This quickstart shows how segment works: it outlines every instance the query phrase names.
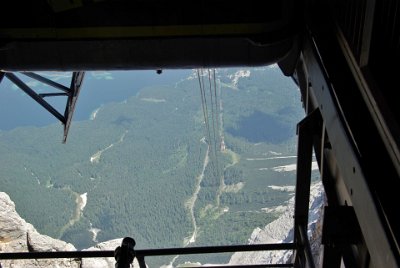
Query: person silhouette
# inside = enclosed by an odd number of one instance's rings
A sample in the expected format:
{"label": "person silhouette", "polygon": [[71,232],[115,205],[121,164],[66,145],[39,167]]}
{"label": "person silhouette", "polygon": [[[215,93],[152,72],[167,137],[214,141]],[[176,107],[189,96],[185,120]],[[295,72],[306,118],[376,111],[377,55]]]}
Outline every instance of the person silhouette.
{"label": "person silhouette", "polygon": [[134,247],[136,243],[134,239],[129,237],[125,237],[122,241],[121,245],[116,248],[114,252],[114,256],[116,261],[115,266],[115,268],[129,268],[132,263],[135,256]]}

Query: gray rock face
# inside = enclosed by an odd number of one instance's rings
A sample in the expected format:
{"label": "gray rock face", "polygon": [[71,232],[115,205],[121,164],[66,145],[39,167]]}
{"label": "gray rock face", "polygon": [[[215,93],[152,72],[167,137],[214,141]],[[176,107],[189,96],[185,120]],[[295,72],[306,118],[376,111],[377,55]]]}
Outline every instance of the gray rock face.
{"label": "gray rock face", "polygon": [[[0,191],[0,252],[17,252],[40,251],[63,251],[76,250],[73,245],[60,240],[54,239],[48,236],[39,234],[33,226],[20,217],[18,213],[15,210],[15,204],[6,193]],[[51,260],[44,259],[40,260],[2,260],[0,264],[4,267],[56,267],[80,267],[78,262],[74,260],[66,259]]]}
{"label": "gray rock face", "polygon": [[[75,251],[76,249],[72,244],[40,234],[33,226],[22,219],[15,209],[15,204],[6,193],[0,191],[0,252],[29,252],[52,251]],[[115,258],[88,258],[83,260],[65,259],[52,259],[30,260],[0,260],[2,267],[24,268],[45,267],[68,268],[115,268]],[[86,250],[112,250],[121,245],[122,238],[101,243]],[[135,259],[132,267],[140,267]]]}
{"label": "gray rock face", "polygon": [[[285,243],[293,241],[294,207],[294,197],[289,200],[284,212],[279,218],[262,228],[256,228],[253,232],[249,240],[249,244]],[[322,183],[319,182],[311,186],[310,197],[310,206],[308,232],[311,246],[316,264],[316,268],[319,266],[321,247],[321,241],[322,219],[323,207],[325,203],[325,195],[323,189]],[[230,260],[229,264],[233,265],[250,264],[283,264],[291,262],[292,252],[287,250],[285,251],[271,251],[249,252],[241,252],[233,254]]]}
{"label": "gray rock face", "polygon": [[33,226],[29,224],[18,215],[15,210],[15,204],[11,200],[9,196],[3,192],[0,192],[0,208],[1,206],[0,215],[0,227],[1,225],[0,234],[0,243],[7,243],[14,240],[21,239],[26,239],[26,233],[35,229]]}

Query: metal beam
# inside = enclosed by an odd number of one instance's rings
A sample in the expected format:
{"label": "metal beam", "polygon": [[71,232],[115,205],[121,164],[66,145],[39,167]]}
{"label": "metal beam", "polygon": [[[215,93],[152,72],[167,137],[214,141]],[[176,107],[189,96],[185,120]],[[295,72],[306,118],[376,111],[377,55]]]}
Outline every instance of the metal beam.
{"label": "metal beam", "polygon": [[298,143],[296,183],[295,203],[294,222],[294,240],[295,242],[301,250],[299,249],[296,255],[295,264],[301,267],[304,266],[311,267],[315,266],[311,253],[311,249],[307,235],[310,191],[311,178],[312,162],[312,156],[314,140],[314,133],[317,133],[316,128],[317,123],[321,120],[319,111],[317,108],[298,124]]}
{"label": "metal beam", "polygon": [[362,237],[354,210],[354,208],[350,206],[326,206],[324,210],[324,215],[323,228],[324,232],[322,236],[322,244],[327,245],[332,245],[340,247],[351,244],[357,244],[362,242],[360,237]]}
{"label": "metal beam", "polygon": [[298,133],[298,145],[297,162],[296,183],[295,206],[295,226],[302,225],[307,227],[308,221],[309,202],[310,188],[311,174],[312,160],[312,150],[313,146],[312,133],[310,126],[310,121],[312,116],[308,116],[299,123],[297,131]]}
{"label": "metal beam", "polygon": [[[332,146],[332,152],[337,162],[338,168],[343,176],[344,182],[348,191],[351,195],[351,199],[364,237],[371,256],[372,263],[377,267],[397,267],[398,250],[393,244],[393,238],[385,225],[385,219],[379,206],[368,184],[364,173],[364,169],[359,162],[359,151],[357,147],[353,142],[354,137],[348,129],[348,123],[338,111],[342,112],[341,107],[338,103],[328,75],[324,66],[320,59],[315,56],[321,53],[318,49],[313,39],[305,39],[303,53],[311,80],[313,94],[315,95],[321,111]],[[370,135],[365,132],[364,135]]]}
{"label": "metal beam", "polygon": [[21,72],[21,74],[23,74],[34,79],[39,81],[52,87],[57,88],[69,94],[71,89],[63,85],[53,81],[49,79],[32,72]]}
{"label": "metal beam", "polygon": [[46,97],[62,96],[68,96],[68,94],[66,93],[42,93],[38,94],[38,95],[43,98]]}
{"label": "metal beam", "polygon": [[[221,253],[228,252],[266,251],[279,250],[293,250],[297,248],[294,243],[282,243],[278,244],[265,244],[243,245],[221,246],[199,247],[174,248],[156,249],[151,249],[135,250],[136,256],[155,256],[176,255],[199,254]],[[69,251],[47,252],[24,252],[0,253],[0,259],[38,259],[73,258],[91,258],[110,257],[114,257],[114,251],[107,250],[109,251]]]}
{"label": "metal beam", "polygon": [[86,72],[79,71],[81,72],[74,72],[72,77],[71,79],[70,94],[67,101],[66,108],[64,114],[65,119],[64,130],[63,143],[67,143],[66,142],[69,130],[76,104],[81,88],[85,73]]}
{"label": "metal beam", "polygon": [[5,76],[21,89],[44,108],[52,114],[59,120],[60,120],[64,125],[66,121],[63,115],[62,115],[47,102],[40,96],[35,92],[21,80],[14,74],[12,73],[6,73]]}
{"label": "metal beam", "polygon": [[[67,138],[73,115],[82,84],[84,78],[85,72],[80,71],[78,72],[73,72],[71,80],[70,88],[67,87],[37,74],[30,72],[21,72],[25,75],[38,81],[63,91],[64,92],[50,93],[44,93],[38,94],[34,91],[14,74],[1,72],[0,75],[1,80],[5,76],[38,103],[57,118],[64,126],[64,131],[63,138],[62,142],[65,143]],[[63,115],[57,111],[54,107],[44,100],[45,97],[53,97],[56,96],[67,96],[68,98],[66,103],[66,107]]]}
{"label": "metal beam", "polygon": [[[222,266],[214,265],[210,266],[202,265],[201,268],[227,268],[225,267],[232,268],[261,268],[266,267],[264,268],[275,267],[294,267],[294,265],[293,263],[289,263],[287,264],[263,264],[245,265],[220,265]],[[180,268],[189,267],[194,267],[192,266],[179,266]]]}
{"label": "metal beam", "polygon": [[4,79],[5,73],[4,72],[0,71],[0,82],[1,84],[3,77]]}
{"label": "metal beam", "polygon": [[349,267],[360,267],[361,261],[354,257],[355,254],[352,254],[351,247],[352,245],[356,246],[361,244],[363,242],[361,233],[353,207],[349,206],[340,206],[334,205],[332,206],[326,206],[324,210],[323,232],[322,237],[322,244],[324,245],[323,266],[325,268],[339,268],[343,257],[344,263]]}

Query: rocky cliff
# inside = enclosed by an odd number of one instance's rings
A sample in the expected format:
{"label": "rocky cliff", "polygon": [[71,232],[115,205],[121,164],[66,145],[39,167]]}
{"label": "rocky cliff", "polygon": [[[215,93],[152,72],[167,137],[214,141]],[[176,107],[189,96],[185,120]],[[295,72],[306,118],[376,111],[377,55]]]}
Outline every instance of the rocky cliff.
{"label": "rocky cliff", "polygon": [[[50,251],[75,251],[76,249],[73,245],[60,240],[54,239],[48,236],[40,234],[31,224],[22,219],[16,211],[14,203],[6,193],[0,191],[0,252],[27,252]],[[30,260],[0,260],[1,267],[26,268],[35,267],[80,268],[108,267],[113,268],[115,264],[114,258],[88,258],[81,261],[73,259],[52,259]],[[101,243],[93,247],[87,250],[113,250],[121,244],[122,239],[116,239]],[[135,261],[134,267],[139,267]]]}
{"label": "rocky cliff", "polygon": [[[60,240],[54,239],[48,236],[39,234],[34,227],[19,216],[15,209],[15,204],[6,193],[0,191],[0,252],[17,252],[40,251],[67,251],[76,250],[73,245]],[[2,260],[1,263],[3,267],[79,267],[79,264],[75,260],[63,259],[57,260]]]}
{"label": "rocky cliff", "polygon": [[[38,233],[34,227],[19,216],[15,209],[15,204],[6,193],[0,191],[0,252],[18,252],[41,251],[71,251],[76,250],[73,245]],[[287,206],[277,208],[281,216],[276,220],[267,225],[263,228],[258,228],[254,230],[249,240],[249,244],[274,243],[289,242],[293,241],[293,231],[294,197],[288,201]],[[30,260],[1,260],[0,262],[3,267],[56,267],[62,268],[73,267],[89,268],[98,267],[108,267],[113,268],[115,262],[113,258],[88,258],[81,261],[72,259]],[[321,183],[317,183],[311,186],[309,224],[308,228],[311,245],[314,252],[314,258],[318,268],[321,248],[320,240],[321,236],[323,206],[325,202],[325,197]],[[270,252],[251,252],[235,253],[231,258],[229,264],[235,265],[248,264],[258,264],[285,263],[291,260],[292,251],[272,251]],[[87,250],[113,250],[121,244],[121,238],[101,243],[93,247]],[[138,267],[136,260],[133,267]]]}
{"label": "rocky cliff", "polygon": [[[294,205],[294,197],[288,201],[287,206],[285,206],[282,214],[279,218],[262,228],[258,228],[254,230],[249,240],[249,244],[280,243],[284,242],[285,243],[293,241],[293,227]],[[325,196],[321,182],[311,185],[310,200],[310,206],[308,232],[315,263],[317,268],[320,261],[321,245],[322,218],[323,208],[325,201]],[[229,264],[235,265],[248,264],[282,264],[291,262],[292,251],[263,251],[259,252],[242,252],[233,254],[230,260]],[[277,208],[282,210],[282,207]]]}

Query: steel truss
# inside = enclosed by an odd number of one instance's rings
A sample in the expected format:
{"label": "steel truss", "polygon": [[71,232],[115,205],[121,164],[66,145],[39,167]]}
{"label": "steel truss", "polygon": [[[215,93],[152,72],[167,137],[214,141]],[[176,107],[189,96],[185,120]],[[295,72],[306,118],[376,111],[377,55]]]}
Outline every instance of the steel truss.
{"label": "steel truss", "polygon": [[[84,71],[78,71],[72,73],[71,82],[69,88],[61,84],[51,80],[36,73],[30,72],[19,72],[22,74],[60,91],[59,92],[45,93],[37,93],[23,81],[15,74],[11,72],[0,72],[0,84],[4,76],[12,82],[19,88],[23,91],[55,117],[63,124],[64,128],[64,132],[62,142],[66,143],[67,138],[73,115],[78,98],[81,88],[85,73]],[[56,96],[66,96],[67,98],[65,109],[63,115],[58,111],[50,104],[44,99],[47,97],[54,97]]]}

